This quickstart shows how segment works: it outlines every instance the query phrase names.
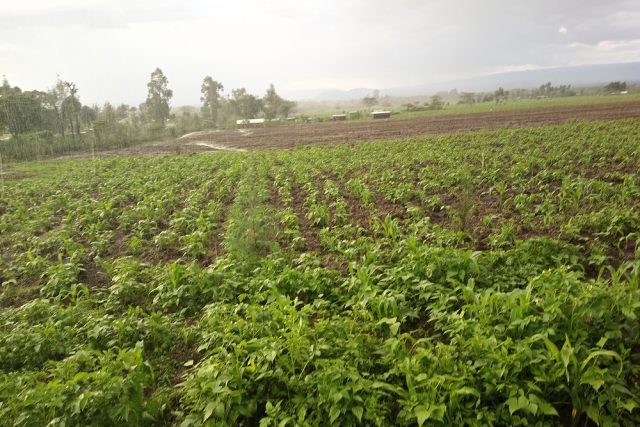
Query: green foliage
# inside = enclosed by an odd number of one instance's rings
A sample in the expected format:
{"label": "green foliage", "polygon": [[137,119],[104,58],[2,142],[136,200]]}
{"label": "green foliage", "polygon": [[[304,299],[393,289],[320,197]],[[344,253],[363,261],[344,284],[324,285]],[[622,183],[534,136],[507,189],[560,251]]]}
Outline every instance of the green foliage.
{"label": "green foliage", "polygon": [[625,82],[615,81],[609,83],[605,86],[605,90],[609,92],[615,92],[626,91],[627,89],[627,83]]}
{"label": "green foliage", "polygon": [[32,131],[42,130],[45,126],[45,120],[42,105],[42,94],[36,91],[30,92],[22,92],[18,87],[12,88],[7,85],[0,90],[0,130],[7,129],[14,136]]}
{"label": "green foliage", "polygon": [[117,424],[138,425],[153,425],[162,411],[161,400],[145,397],[145,388],[153,384],[153,374],[151,368],[143,359],[141,345],[119,353],[104,352],[81,351],[61,362],[53,363],[47,371],[39,373],[13,373],[0,375],[0,397],[5,405],[0,406],[0,417],[4,420],[13,420],[13,425],[19,426],[40,425],[113,425]]}
{"label": "green foliage", "polygon": [[184,315],[196,315],[207,304],[213,300],[221,299],[228,295],[229,290],[224,287],[224,274],[220,271],[224,267],[212,268],[203,271],[195,265],[185,266],[175,263],[169,265],[166,270],[166,276],[152,292],[154,296],[153,302],[166,311],[179,312]]}
{"label": "green foliage", "polygon": [[109,293],[106,303],[115,307],[138,306],[143,307],[147,305],[150,292],[149,285],[152,275],[145,266],[135,259],[130,257],[123,257],[114,260],[113,264],[107,267],[111,283],[108,289]]}
{"label": "green foliage", "polygon": [[145,104],[150,116],[155,123],[163,126],[165,122],[169,117],[170,111],[169,102],[173,95],[172,90],[168,89],[168,80],[159,67],[151,73],[150,82],[147,84],[148,92],[147,98]]}
{"label": "green foliage", "polygon": [[277,231],[272,208],[266,203],[268,198],[267,192],[260,174],[264,172],[264,164],[253,164],[247,171],[239,185],[238,192],[233,204],[230,208],[230,218],[227,224],[227,230],[225,244],[227,251],[243,263],[253,264],[256,259],[274,250],[278,246],[274,241],[274,237]]}
{"label": "green foliage", "polygon": [[5,162],[14,161],[38,160],[81,152],[86,153],[110,149],[127,147],[139,143],[202,129],[203,124],[199,115],[183,110],[172,117],[172,126],[167,128],[164,123],[170,117],[169,102],[171,91],[166,88],[167,81],[160,70],[156,70],[149,85],[149,99],[139,109],[122,104],[116,107],[107,102],[102,107],[82,105],[78,94],[79,90],[74,83],[58,79],[53,88],[46,92],[36,91],[23,91],[18,87],[11,87],[6,79],[0,89],[0,133],[9,132],[12,138],[0,141],[0,155]]}
{"label": "green foliage", "polygon": [[218,123],[218,117],[221,106],[220,93],[223,89],[223,85],[219,82],[215,81],[211,76],[206,76],[203,80],[201,88],[203,107],[202,108],[203,112],[210,121],[212,126],[215,127]]}
{"label": "green foliage", "polygon": [[76,263],[71,262],[69,263],[63,263],[55,264],[48,268],[44,275],[48,280],[41,290],[42,296],[57,298],[63,300],[67,299],[74,300],[83,294],[89,293],[87,287],[78,283],[78,277],[81,270]]}
{"label": "green foliage", "polygon": [[318,148],[207,155],[106,159],[26,164],[15,170],[26,177],[7,180],[0,204],[0,425],[257,425],[261,426],[362,425],[571,425],[634,426],[640,424],[640,321],[640,179],[638,175],[640,123],[634,120],[603,123],[589,122],[530,129],[496,131]]}

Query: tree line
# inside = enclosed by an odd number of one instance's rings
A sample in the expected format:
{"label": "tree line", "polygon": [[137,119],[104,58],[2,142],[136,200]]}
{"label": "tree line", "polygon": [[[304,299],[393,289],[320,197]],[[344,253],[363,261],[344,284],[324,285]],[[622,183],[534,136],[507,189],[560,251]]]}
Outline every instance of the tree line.
{"label": "tree line", "polygon": [[[578,95],[578,91],[570,85],[562,85],[554,86],[551,82],[547,82],[536,88],[530,89],[516,89],[506,90],[501,87],[492,92],[484,92],[480,93],[468,92],[455,93],[459,96],[458,104],[472,105],[478,103],[493,102],[497,104],[506,102],[508,100],[532,99],[566,97],[569,97]],[[621,92],[627,90],[627,86],[626,82],[611,82],[602,89],[594,89],[602,93],[610,93]]]}
{"label": "tree line", "polygon": [[295,107],[295,103],[280,97],[271,83],[263,97],[254,96],[244,88],[233,89],[230,94],[223,94],[224,86],[210,76],[204,77],[201,87],[201,111],[184,108],[175,112],[170,105],[174,93],[169,87],[169,80],[159,67],[151,73],[147,88],[147,96],[145,101],[137,106],[122,104],[115,106],[108,102],[101,106],[81,104],[78,87],[75,83],[58,78],[53,87],[45,91],[37,90],[23,90],[17,86],[11,86],[5,76],[0,87],[0,138],[4,134],[11,135],[0,142],[0,154],[6,159],[25,160],[93,149],[118,148],[153,139],[176,136],[182,133],[234,124],[236,119],[263,117],[270,120],[289,116]]}
{"label": "tree line", "polygon": [[215,127],[223,123],[227,124],[235,118],[244,119],[263,117],[268,120],[273,120],[279,118],[287,118],[296,106],[295,102],[287,100],[278,95],[272,83],[261,99],[247,92],[246,88],[232,89],[231,94],[226,97],[222,95],[223,85],[209,76],[205,76],[201,88],[202,111],[205,122],[211,127]]}

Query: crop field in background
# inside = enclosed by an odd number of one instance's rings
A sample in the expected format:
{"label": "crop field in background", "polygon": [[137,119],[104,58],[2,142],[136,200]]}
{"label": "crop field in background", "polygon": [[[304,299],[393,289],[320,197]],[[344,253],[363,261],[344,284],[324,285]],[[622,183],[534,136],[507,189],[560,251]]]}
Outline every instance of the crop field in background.
{"label": "crop field in background", "polygon": [[344,121],[340,122],[274,124],[244,129],[228,129],[198,132],[181,137],[177,140],[130,147],[123,149],[98,153],[99,156],[111,156],[150,155],[228,150],[254,150],[266,148],[287,148],[311,145],[327,145],[351,143],[376,140],[404,139],[426,135],[504,128],[517,128],[555,124],[578,120],[610,120],[628,118],[640,118],[640,104],[635,97],[635,101],[611,103],[602,102],[587,105],[555,104],[548,100],[552,106],[541,108],[543,101],[533,101],[526,104],[535,108],[528,108],[490,111],[470,108],[463,108],[431,112],[403,113],[389,119]]}
{"label": "crop field in background", "polygon": [[628,118],[640,118],[640,98],[636,93],[625,96],[593,96],[514,101],[498,104],[486,103],[470,106],[450,106],[443,110],[394,113],[390,119],[372,120],[366,112],[364,118],[339,122],[326,121],[328,114],[321,115],[323,121],[302,122],[299,116],[296,122],[276,122],[244,129],[230,128],[192,132],[180,137],[153,138],[146,142],[115,139],[96,145],[90,137],[69,142],[65,145],[47,142],[38,138],[18,141],[0,141],[0,154],[4,162],[20,162],[28,160],[61,159],[74,159],[98,156],[103,157],[142,155],[162,155],[195,152],[222,151],[244,151],[268,148],[287,148],[318,144],[327,145],[379,140],[403,139],[427,135],[493,129],[529,127],[563,123],[578,120],[612,120]]}
{"label": "crop field in background", "polygon": [[640,93],[633,92],[625,95],[614,94],[612,95],[587,95],[530,99],[512,99],[498,103],[484,102],[472,104],[452,104],[447,106],[442,110],[431,110],[410,112],[404,111],[402,114],[406,116],[415,116],[424,115],[431,116],[452,114],[517,110],[558,107],[581,106],[600,104],[608,104],[632,102],[638,102],[640,99]]}
{"label": "crop field in background", "polygon": [[[638,102],[640,98],[640,92],[634,91],[624,95],[618,94],[608,94],[565,96],[542,98],[510,99],[499,102],[477,102],[472,104],[460,103],[448,103],[443,109],[412,111],[406,111],[406,102],[411,102],[416,106],[430,101],[430,97],[408,97],[401,100],[395,100],[375,108],[386,109],[399,113],[401,117],[429,117],[453,114],[474,113],[502,111],[521,110],[556,107],[583,106],[587,105]],[[297,109],[300,113],[307,114],[316,118],[320,117],[327,118],[334,114],[359,110],[362,106],[362,101],[341,102],[337,101],[332,102],[326,101],[314,103],[313,101],[300,101]]]}
{"label": "crop field in background", "polygon": [[[258,426],[453,425],[640,425],[640,119],[556,122],[580,118],[637,117],[639,105],[631,102],[620,110],[605,104],[565,117],[559,110],[541,111],[538,122],[512,111],[494,122],[485,114],[454,119],[440,128],[435,118],[417,133],[458,131],[462,133],[424,136],[403,133],[411,123],[395,120],[360,125],[326,124],[309,125],[323,143],[375,139],[380,141],[246,152],[86,159],[14,165],[4,170],[0,199],[0,425],[37,426],[103,425]],[[294,147],[304,137],[273,134],[268,147]],[[461,132],[482,123],[490,129],[510,125],[526,128]],[[258,142],[248,144],[227,140],[229,147],[258,148]]]}

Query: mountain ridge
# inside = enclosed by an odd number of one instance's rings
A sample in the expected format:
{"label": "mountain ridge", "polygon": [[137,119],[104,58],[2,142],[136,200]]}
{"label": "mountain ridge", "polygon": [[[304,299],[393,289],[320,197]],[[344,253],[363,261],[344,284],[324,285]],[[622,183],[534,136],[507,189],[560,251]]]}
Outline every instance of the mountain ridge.
{"label": "mountain ridge", "polygon": [[[416,85],[379,89],[380,94],[399,97],[420,96],[427,96],[443,91],[447,91],[455,89],[459,91],[484,92],[496,90],[499,86],[509,90],[518,88],[527,89],[538,87],[547,82],[557,85],[566,84],[575,87],[586,87],[604,85],[612,81],[625,81],[629,83],[640,83],[640,62],[626,62],[607,64],[592,64],[564,67],[542,68],[520,71],[514,71],[489,74],[466,79],[460,79]],[[301,91],[290,91],[287,97],[302,101],[341,101],[358,99],[373,93],[374,88],[355,88],[346,90],[330,89],[316,89]]]}

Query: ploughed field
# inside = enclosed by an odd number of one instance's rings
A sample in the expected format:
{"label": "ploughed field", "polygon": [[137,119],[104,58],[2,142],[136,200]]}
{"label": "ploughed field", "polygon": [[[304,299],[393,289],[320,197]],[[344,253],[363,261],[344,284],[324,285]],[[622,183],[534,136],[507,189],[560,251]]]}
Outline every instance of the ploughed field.
{"label": "ploughed field", "polygon": [[[477,113],[449,114],[444,115],[357,121],[291,124],[286,126],[257,127],[240,130],[227,130],[197,133],[180,141],[185,142],[202,142],[237,149],[286,148],[314,144],[337,144],[376,140],[406,138],[432,134],[452,133],[486,129],[515,128],[559,124],[573,120],[607,120],[627,118],[640,118],[640,102],[630,101],[617,103],[560,106],[552,107]],[[200,151],[208,149],[205,144],[196,146],[190,144],[182,149]],[[166,145],[165,151],[171,153],[175,150],[175,146]],[[145,149],[141,148],[143,154]]]}
{"label": "ploughed field", "polygon": [[[0,205],[0,425],[583,425],[640,425],[640,120],[627,119],[417,137],[413,139],[209,155],[104,158],[20,165],[4,174]],[[379,129],[346,139],[402,137],[406,121],[366,123]],[[339,129],[342,124],[310,125],[309,129]],[[296,145],[293,136],[281,144]],[[532,124],[530,115],[518,124]],[[338,141],[338,132],[325,137]]]}

